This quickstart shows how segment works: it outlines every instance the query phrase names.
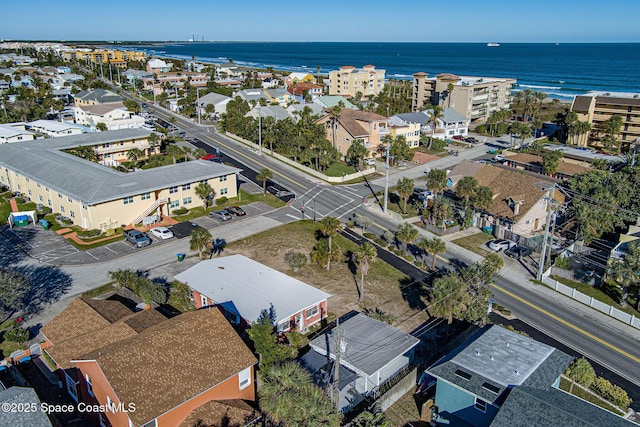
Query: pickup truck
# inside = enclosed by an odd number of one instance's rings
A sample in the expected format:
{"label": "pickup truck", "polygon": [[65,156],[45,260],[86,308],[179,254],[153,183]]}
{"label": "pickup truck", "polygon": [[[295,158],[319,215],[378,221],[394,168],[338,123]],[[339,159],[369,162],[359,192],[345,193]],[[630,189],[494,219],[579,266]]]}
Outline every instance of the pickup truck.
{"label": "pickup truck", "polygon": [[138,230],[132,229],[130,230],[124,230],[123,235],[127,241],[133,244],[136,248],[140,248],[151,244],[151,240],[146,234]]}

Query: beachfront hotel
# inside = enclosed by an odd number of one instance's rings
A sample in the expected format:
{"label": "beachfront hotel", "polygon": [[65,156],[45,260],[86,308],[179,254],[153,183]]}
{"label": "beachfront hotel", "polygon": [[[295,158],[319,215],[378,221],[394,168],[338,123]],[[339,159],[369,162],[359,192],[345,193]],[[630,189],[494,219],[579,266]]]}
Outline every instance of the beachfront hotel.
{"label": "beachfront hotel", "polygon": [[630,145],[640,143],[640,93],[594,92],[583,95],[575,96],[570,110],[577,113],[579,121],[587,122],[591,125],[592,131],[586,134],[577,135],[577,145],[586,147],[588,145],[599,146],[603,145],[601,139],[604,134],[601,130],[606,122],[615,114],[619,115],[622,119],[622,124],[618,140],[625,151]]}
{"label": "beachfront hotel", "polygon": [[427,73],[420,72],[413,75],[412,111],[422,111],[427,104],[438,105],[447,108],[452,108],[467,118],[473,123],[483,123],[496,111],[510,108],[510,93],[517,79],[460,76],[448,73],[439,74],[434,77],[429,78]]}
{"label": "beachfront hotel", "polygon": [[355,97],[358,92],[366,96],[373,96],[377,95],[383,90],[385,82],[385,70],[376,69],[374,65],[366,65],[359,69],[352,66],[341,66],[339,70],[334,70],[329,72],[329,95],[338,95],[342,96]]}
{"label": "beachfront hotel", "polygon": [[115,131],[91,133],[57,138],[36,140],[0,145],[0,183],[30,199],[70,218],[75,224],[87,229],[99,229],[103,231],[141,222],[144,217],[152,215],[169,216],[173,210],[183,206],[188,209],[205,204],[194,191],[200,182],[210,184],[216,196],[232,198],[237,196],[237,175],[242,170],[217,163],[203,160],[190,161],[151,169],[125,173],[75,156],[64,151],[82,146],[90,146],[100,150],[127,146],[132,147],[139,143],[145,143],[151,132],[143,129],[125,129]]}

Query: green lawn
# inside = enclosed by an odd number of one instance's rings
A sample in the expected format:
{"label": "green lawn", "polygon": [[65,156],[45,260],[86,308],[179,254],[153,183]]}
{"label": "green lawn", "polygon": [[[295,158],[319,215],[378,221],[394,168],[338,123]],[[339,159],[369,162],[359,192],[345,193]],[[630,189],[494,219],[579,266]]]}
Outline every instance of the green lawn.
{"label": "green lawn", "polygon": [[340,177],[344,175],[348,175],[357,172],[356,168],[347,164],[343,162],[335,162],[327,168],[324,173],[328,176],[335,177]]}
{"label": "green lawn", "polygon": [[239,197],[230,199],[225,203],[221,205],[214,205],[207,208],[200,206],[189,209],[188,213],[184,215],[172,215],[172,218],[179,222],[191,220],[200,217],[208,215],[209,212],[222,209],[229,206],[240,206],[256,202],[262,202],[274,208],[278,208],[286,205],[287,204],[269,193],[265,194],[249,194],[243,190],[239,190]]}
{"label": "green lawn", "polygon": [[599,288],[591,285],[552,275],[551,278],[565,285],[575,289],[580,292],[606,304],[611,305],[629,314],[639,317],[640,313],[633,306],[635,300],[630,296],[627,307],[623,308],[617,303],[620,301],[621,294],[620,289],[615,285],[608,281],[603,283]]}
{"label": "green lawn", "polygon": [[487,242],[493,239],[493,237],[484,233],[479,233],[460,238],[452,241],[454,243],[479,255],[484,256],[491,252],[486,245],[486,241]]}
{"label": "green lawn", "polygon": [[404,204],[404,200],[395,193],[390,191],[389,196],[388,204],[387,205],[388,209],[399,214],[404,218],[408,218],[415,217],[419,215],[419,213],[415,205],[408,201],[406,207],[406,211],[403,211]]}
{"label": "green lawn", "polygon": [[113,283],[108,283],[106,284],[101,286],[87,291],[83,293],[82,292],[82,297],[85,298],[94,298],[101,295],[111,292],[115,292],[117,290],[116,289],[113,285]]}

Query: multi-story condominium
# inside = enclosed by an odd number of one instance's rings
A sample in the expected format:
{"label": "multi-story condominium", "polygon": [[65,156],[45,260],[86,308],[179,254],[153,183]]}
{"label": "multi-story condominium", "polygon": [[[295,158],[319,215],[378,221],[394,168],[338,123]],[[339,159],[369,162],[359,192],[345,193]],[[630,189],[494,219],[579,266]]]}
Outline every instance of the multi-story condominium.
{"label": "multi-story condominium", "polygon": [[469,119],[472,123],[479,122],[485,122],[496,111],[510,108],[510,93],[517,80],[505,78],[479,77],[459,76],[454,74],[444,73],[431,78],[424,72],[414,74],[412,106],[413,111],[420,111],[426,104],[437,105],[453,109]]}
{"label": "multi-story condominium", "polygon": [[182,71],[184,72],[178,72],[156,73],[151,77],[143,77],[142,81],[146,90],[152,90],[155,95],[159,94],[166,91],[169,95],[174,95],[188,81],[192,87],[206,87],[209,80],[209,75],[206,73],[201,73]]}
{"label": "multi-story condominium", "polygon": [[194,189],[201,183],[208,183],[218,197],[237,197],[236,175],[242,170],[206,160],[197,160],[144,170],[126,173],[92,162],[65,152],[83,146],[91,146],[98,156],[106,156],[125,149],[149,147],[148,137],[152,132],[142,129],[126,129],[117,131],[89,133],[40,141],[28,141],[15,144],[0,144],[0,183],[24,194],[32,200],[68,217],[76,224],[86,229],[113,229],[125,224],[137,224],[146,216],[154,215],[169,216],[174,209],[181,207],[188,208],[205,205]]}
{"label": "multi-story condominium", "polygon": [[107,104],[103,105],[85,105],[73,107],[73,110],[76,124],[93,128],[97,128],[99,123],[103,123],[107,130],[112,130],[140,128],[146,123],[144,118],[128,110],[121,104]]}
{"label": "multi-story condominium", "polygon": [[107,50],[89,50],[83,49],[81,50],[71,50],[61,52],[61,56],[65,61],[76,60],[85,60],[97,64],[102,63],[115,65],[121,67],[125,67],[129,61],[144,61],[147,55],[143,52],[133,51]]}
{"label": "multi-story condominium", "polygon": [[601,139],[604,135],[603,128],[605,123],[614,115],[620,116],[622,120],[622,125],[617,139],[625,149],[632,144],[640,142],[640,94],[634,93],[591,92],[583,96],[575,96],[570,110],[577,113],[579,121],[588,122],[591,126],[591,132],[577,136],[577,144],[581,146],[594,145],[598,146],[602,145]]}
{"label": "multi-story condominium", "polygon": [[380,93],[384,87],[385,81],[385,70],[377,69],[372,65],[366,65],[359,70],[352,66],[342,66],[339,70],[329,71],[329,95],[337,95],[354,97],[358,92],[366,96],[374,96]]}
{"label": "multi-story condominium", "polygon": [[391,133],[391,137],[395,139],[401,136],[405,138],[407,145],[411,148],[415,148],[419,146],[420,140],[421,130],[421,126],[419,123],[405,122],[400,121],[394,123],[393,118],[390,118],[390,122],[391,124],[390,129]]}

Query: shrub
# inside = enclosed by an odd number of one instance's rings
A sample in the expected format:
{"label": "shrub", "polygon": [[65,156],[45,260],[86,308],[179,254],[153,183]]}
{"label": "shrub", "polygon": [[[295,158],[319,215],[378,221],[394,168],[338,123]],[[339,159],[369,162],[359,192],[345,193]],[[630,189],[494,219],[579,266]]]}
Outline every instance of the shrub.
{"label": "shrub", "polygon": [[184,207],[179,207],[181,208],[175,209],[172,212],[173,215],[183,215],[187,213],[188,213],[188,209]]}
{"label": "shrub", "polygon": [[148,304],[152,302],[155,302],[159,304],[166,304],[168,297],[168,293],[166,288],[161,284],[152,281],[152,280],[142,277],[133,278],[132,282],[127,284],[130,289],[144,300]]}
{"label": "shrub", "polygon": [[588,361],[583,357],[574,360],[565,371],[565,375],[575,382],[588,388],[592,385],[596,377],[595,371]]}
{"label": "shrub", "polygon": [[363,233],[363,235],[364,237],[369,239],[374,240],[378,237],[375,233]]}
{"label": "shrub", "polygon": [[475,128],[475,132],[478,133],[485,133],[487,130],[487,126],[483,124],[481,125],[480,125]]}
{"label": "shrub", "polygon": [[373,240],[376,244],[382,247],[386,247],[387,245],[386,241],[378,237],[375,237]]}
{"label": "shrub", "polygon": [[42,214],[47,215],[51,213],[52,211],[52,209],[51,208],[47,206],[43,206],[41,209]]}
{"label": "shrub", "polygon": [[447,145],[447,142],[443,140],[439,139],[433,139],[432,146],[432,150],[439,151],[441,151],[445,149]]}
{"label": "shrub", "polygon": [[227,203],[228,202],[228,198],[224,196],[219,198],[215,200],[215,202],[217,206],[221,206]]}
{"label": "shrub", "polygon": [[597,376],[590,388],[602,397],[618,406],[622,408],[627,408],[632,401],[629,397],[626,391],[605,379]]}
{"label": "shrub", "polygon": [[19,327],[15,327],[5,332],[4,337],[5,340],[20,343],[27,341],[29,338],[29,334],[28,330]]}
{"label": "shrub", "polygon": [[292,251],[290,251],[285,254],[285,260],[293,270],[295,272],[296,272],[307,264],[307,255],[303,253]]}
{"label": "shrub", "polygon": [[102,232],[98,229],[92,229],[88,230],[84,230],[77,232],[78,237],[87,239],[89,238],[93,238],[99,236]]}
{"label": "shrub", "polygon": [[309,344],[309,339],[304,335],[298,332],[287,332],[285,334],[289,343],[293,348],[297,349],[301,349],[305,347]]}
{"label": "shrub", "polygon": [[567,270],[571,270],[572,268],[568,257],[564,257],[560,256],[555,259],[555,266],[559,268]]}
{"label": "shrub", "polygon": [[115,235],[115,230],[113,229],[107,229],[105,232],[105,236],[110,237],[114,235]]}
{"label": "shrub", "polygon": [[503,306],[494,302],[492,306],[492,310],[503,314],[509,316],[512,314],[510,310]]}

